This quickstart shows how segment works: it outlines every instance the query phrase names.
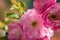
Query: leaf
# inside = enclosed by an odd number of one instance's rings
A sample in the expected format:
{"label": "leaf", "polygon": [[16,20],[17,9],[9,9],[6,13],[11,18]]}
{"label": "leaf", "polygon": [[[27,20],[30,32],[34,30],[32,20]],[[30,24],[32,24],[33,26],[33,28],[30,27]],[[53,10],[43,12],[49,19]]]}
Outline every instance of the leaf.
{"label": "leaf", "polygon": [[8,12],[6,15],[7,19],[8,18],[18,19],[19,17],[19,15],[18,15],[13,12]]}

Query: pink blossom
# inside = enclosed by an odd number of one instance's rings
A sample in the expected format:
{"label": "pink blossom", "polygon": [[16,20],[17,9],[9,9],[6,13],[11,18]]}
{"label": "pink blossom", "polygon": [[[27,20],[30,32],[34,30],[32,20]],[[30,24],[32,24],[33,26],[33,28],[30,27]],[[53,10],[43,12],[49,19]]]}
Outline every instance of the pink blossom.
{"label": "pink blossom", "polygon": [[8,39],[11,40],[20,40],[21,33],[19,29],[15,28],[13,30],[9,31],[8,35]]}
{"label": "pink blossom", "polygon": [[20,21],[18,22],[14,22],[9,24],[8,27],[9,28],[8,33],[8,40],[50,40],[50,39],[53,35],[54,32],[53,31],[51,28],[47,28],[44,24],[44,21],[41,14],[37,13],[37,11],[33,9],[29,9],[29,11],[28,9],[26,13],[25,11],[25,14],[21,16]]}
{"label": "pink blossom", "polygon": [[49,28],[47,28],[43,25],[44,21],[42,18],[43,17],[34,10],[35,9],[31,9],[29,10],[23,15],[22,16],[20,20],[20,23],[23,28],[23,30],[25,37],[26,37],[31,40],[43,40],[43,38],[47,37],[47,39],[51,39],[49,38],[53,35],[53,31]]}
{"label": "pink blossom", "polygon": [[48,7],[48,11],[44,11],[46,12],[43,14],[44,21],[45,19],[45,24],[48,24],[54,26],[51,28],[56,29],[60,29],[60,6],[59,8],[60,4],[60,3],[56,3],[56,4],[49,8]]}
{"label": "pink blossom", "polygon": [[15,28],[20,28],[18,22],[13,22],[8,24],[9,31]]}
{"label": "pink blossom", "polygon": [[35,9],[39,12],[43,12],[44,11],[48,8],[56,3],[56,0],[35,0],[33,3],[34,9]]}
{"label": "pink blossom", "polygon": [[8,40],[22,40],[23,37],[22,36],[23,32],[22,34],[22,30],[20,26],[19,26],[17,22],[13,22],[15,23],[10,23],[8,26],[9,29],[8,34]]}

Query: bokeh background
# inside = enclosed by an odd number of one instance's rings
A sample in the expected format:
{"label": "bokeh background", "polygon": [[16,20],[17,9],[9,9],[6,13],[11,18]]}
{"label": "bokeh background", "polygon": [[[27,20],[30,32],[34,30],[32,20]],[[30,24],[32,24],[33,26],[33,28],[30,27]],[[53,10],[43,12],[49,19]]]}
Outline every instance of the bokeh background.
{"label": "bokeh background", "polygon": [[[0,0],[0,21],[4,21],[5,13],[6,12],[7,12],[12,4],[11,4],[10,0]],[[18,1],[22,1],[26,3],[26,8],[29,9],[33,8],[33,1],[35,0],[20,0]],[[60,33],[59,32],[55,32],[54,36],[50,39],[52,40],[60,40]],[[60,2],[60,0],[57,0],[57,2]]]}

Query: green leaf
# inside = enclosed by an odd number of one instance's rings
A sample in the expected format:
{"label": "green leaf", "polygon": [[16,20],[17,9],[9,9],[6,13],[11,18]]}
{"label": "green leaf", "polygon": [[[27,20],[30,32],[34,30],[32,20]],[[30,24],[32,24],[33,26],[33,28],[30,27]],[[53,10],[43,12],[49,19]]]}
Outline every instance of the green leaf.
{"label": "green leaf", "polygon": [[6,16],[8,18],[18,19],[19,17],[19,15],[14,13],[15,12],[8,12]]}

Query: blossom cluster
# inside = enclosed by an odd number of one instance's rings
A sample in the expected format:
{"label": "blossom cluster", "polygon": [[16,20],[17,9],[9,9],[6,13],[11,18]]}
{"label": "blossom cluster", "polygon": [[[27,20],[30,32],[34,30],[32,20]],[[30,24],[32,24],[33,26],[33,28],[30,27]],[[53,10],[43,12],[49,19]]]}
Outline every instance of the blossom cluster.
{"label": "blossom cluster", "polygon": [[33,5],[35,7],[31,9],[27,9],[26,13],[25,11],[24,13],[20,18],[18,21],[19,22],[13,22],[8,24],[8,40],[50,40],[50,38],[54,35],[54,31],[58,30],[59,28],[60,30],[60,6],[59,8],[60,4],[60,3],[57,3],[56,0],[34,0]]}

